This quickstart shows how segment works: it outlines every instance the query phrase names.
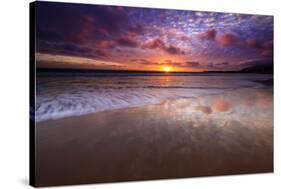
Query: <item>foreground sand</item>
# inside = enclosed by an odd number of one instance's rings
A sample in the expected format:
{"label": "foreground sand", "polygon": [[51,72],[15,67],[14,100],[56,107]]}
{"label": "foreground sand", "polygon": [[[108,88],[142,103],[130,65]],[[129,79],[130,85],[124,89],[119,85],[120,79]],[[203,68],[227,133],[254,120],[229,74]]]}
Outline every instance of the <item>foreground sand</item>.
{"label": "foreground sand", "polygon": [[243,89],[234,91],[221,95],[214,95],[192,99],[169,100],[160,104],[112,111],[48,121],[38,123],[36,129],[36,182],[38,186],[69,184],[121,181],[168,178],[202,176],[269,172],[273,172],[273,116],[272,89]]}

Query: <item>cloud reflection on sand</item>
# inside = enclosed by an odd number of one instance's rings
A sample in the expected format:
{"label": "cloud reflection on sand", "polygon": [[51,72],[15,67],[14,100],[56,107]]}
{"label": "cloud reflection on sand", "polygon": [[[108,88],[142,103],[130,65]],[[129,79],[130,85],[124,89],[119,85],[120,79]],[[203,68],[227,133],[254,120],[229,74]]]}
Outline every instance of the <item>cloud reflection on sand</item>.
{"label": "cloud reflection on sand", "polygon": [[[186,106],[186,111],[191,112],[200,112],[208,115],[210,114],[214,116],[216,114],[225,112],[225,116],[230,114],[234,116],[238,115],[243,117],[242,114],[247,113],[249,114],[247,115],[254,114],[250,112],[260,113],[259,110],[262,109],[270,109],[272,114],[273,95],[272,90],[258,89],[252,90],[254,89],[244,89],[242,99],[240,94],[241,90],[237,93],[229,93],[232,95],[211,95],[208,97],[197,98],[200,100],[194,102],[190,104],[190,107]],[[200,105],[197,105],[198,101]],[[188,110],[191,108],[193,110]]]}
{"label": "cloud reflection on sand", "polygon": [[213,111],[220,112],[226,112],[230,109],[229,104],[227,101],[223,100],[217,100],[214,104],[212,108],[213,109],[215,110]]}
{"label": "cloud reflection on sand", "polygon": [[206,114],[211,114],[212,113],[212,109],[208,106],[197,106],[196,109],[197,110],[202,112]]}
{"label": "cloud reflection on sand", "polygon": [[257,108],[263,109],[267,109],[271,108],[273,101],[272,94],[273,96],[272,92],[268,91],[257,91],[256,94],[256,104]]}
{"label": "cloud reflection on sand", "polygon": [[[211,95],[203,97],[168,100],[160,104],[98,113],[87,115],[42,122],[37,125],[37,157],[38,179],[42,182],[57,184],[66,182],[70,180],[74,182],[101,182],[110,181],[184,177],[267,172],[273,172],[273,112],[272,89],[261,89],[244,89],[236,90],[219,95]],[[70,174],[68,170],[75,170],[75,174]],[[262,104],[267,106],[259,106]],[[51,164],[45,162],[52,162]]]}

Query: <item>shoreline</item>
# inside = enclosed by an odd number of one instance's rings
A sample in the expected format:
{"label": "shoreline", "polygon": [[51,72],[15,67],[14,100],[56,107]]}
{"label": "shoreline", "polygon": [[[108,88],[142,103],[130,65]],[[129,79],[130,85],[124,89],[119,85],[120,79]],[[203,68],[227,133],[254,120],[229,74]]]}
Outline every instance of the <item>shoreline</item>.
{"label": "shoreline", "polygon": [[[130,107],[123,107],[114,109],[110,109],[101,111],[94,112],[84,113],[73,115],[68,115],[57,118],[44,119],[39,121],[35,120],[36,124],[41,124],[39,123],[46,122],[56,120],[65,119],[73,117],[77,117],[84,116],[101,113],[105,112],[118,111],[122,110],[146,107],[146,106],[159,105],[166,102],[167,101],[173,101],[191,99],[195,99],[205,97],[209,97],[214,95],[218,95],[231,93],[234,91],[236,91],[248,89],[254,89],[256,88],[248,87],[241,87],[243,88],[229,89],[222,92],[218,92],[213,94],[207,94],[201,95],[194,97],[183,97],[175,99],[166,99],[159,101],[161,102],[150,103],[152,104],[137,105]],[[253,80],[253,82],[261,83],[266,88],[271,87],[273,83],[273,79],[269,79],[265,80]]]}
{"label": "shoreline", "polygon": [[139,107],[115,110],[40,122],[36,125],[36,155],[37,181],[40,186],[82,183],[114,182],[119,181],[160,179],[238,174],[273,172],[273,122],[272,89],[246,89],[215,95],[211,95],[188,99],[167,100],[159,104],[150,105]]}
{"label": "shoreline", "polygon": [[253,81],[258,83],[262,83],[264,86],[269,87],[273,86],[274,82],[273,78],[269,79],[263,80],[253,80]]}

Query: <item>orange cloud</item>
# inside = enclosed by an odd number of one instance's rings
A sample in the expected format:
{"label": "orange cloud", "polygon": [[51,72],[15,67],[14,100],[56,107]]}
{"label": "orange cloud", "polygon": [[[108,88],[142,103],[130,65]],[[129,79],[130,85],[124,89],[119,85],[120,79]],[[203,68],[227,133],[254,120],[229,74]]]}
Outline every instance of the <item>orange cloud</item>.
{"label": "orange cloud", "polygon": [[171,55],[183,55],[184,53],[179,47],[172,45],[165,44],[165,42],[160,39],[157,38],[157,39],[150,40],[146,42],[143,46],[143,48],[154,49],[159,49]]}
{"label": "orange cloud", "polygon": [[239,37],[233,34],[227,33],[226,34],[220,35],[217,39],[218,43],[222,46],[227,46],[231,45],[236,44],[240,41]]}
{"label": "orange cloud", "polygon": [[204,32],[199,34],[199,37],[200,39],[213,40],[217,37],[216,36],[217,33],[215,29],[211,29],[209,30],[208,30]]}

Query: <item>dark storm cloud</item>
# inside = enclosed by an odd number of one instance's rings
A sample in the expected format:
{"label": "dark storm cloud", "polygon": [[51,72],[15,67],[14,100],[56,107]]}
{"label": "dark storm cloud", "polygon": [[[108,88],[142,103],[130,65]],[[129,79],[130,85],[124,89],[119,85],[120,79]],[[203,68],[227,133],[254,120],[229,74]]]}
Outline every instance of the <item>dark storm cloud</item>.
{"label": "dark storm cloud", "polygon": [[63,3],[56,3],[56,4],[45,2],[41,2],[38,4],[37,15],[39,19],[37,20],[38,34],[38,38],[42,40],[46,39],[59,40],[57,39],[72,41],[72,40],[81,42],[84,40],[94,40],[105,37],[108,35],[117,35],[121,33],[124,29],[129,32],[137,32],[138,30],[128,24],[128,19],[126,13],[121,9],[114,8],[109,6],[91,6],[80,4],[67,4],[67,6]]}
{"label": "dark storm cloud", "polygon": [[[116,7],[106,6],[91,6],[80,4],[71,4],[57,3],[41,2],[37,4],[37,18],[36,22],[37,30],[37,46],[39,51],[51,51],[59,53],[78,56],[81,52],[81,56],[85,56],[89,57],[96,54],[105,54],[103,53],[96,53],[89,48],[81,48],[80,45],[100,48],[107,47],[113,47],[117,45],[123,46],[134,47],[138,46],[137,42],[132,36],[136,36],[144,32],[141,25],[138,24],[134,25],[130,25],[128,21],[128,17],[123,9]],[[124,37],[127,33],[129,37]]]}

